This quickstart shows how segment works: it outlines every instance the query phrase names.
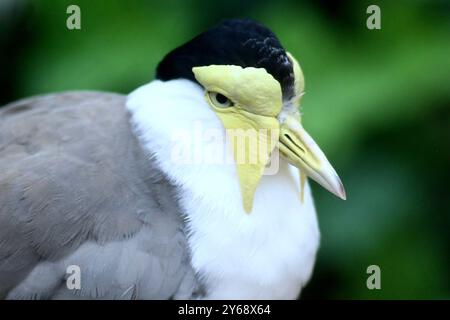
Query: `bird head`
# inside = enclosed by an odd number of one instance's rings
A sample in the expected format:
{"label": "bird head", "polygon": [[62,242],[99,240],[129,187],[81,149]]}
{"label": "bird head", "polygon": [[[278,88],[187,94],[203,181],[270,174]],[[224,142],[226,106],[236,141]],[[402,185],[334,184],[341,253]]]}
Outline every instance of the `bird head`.
{"label": "bird head", "polygon": [[292,165],[300,169],[301,173],[309,177],[340,198],[345,199],[345,192],[340,179],[322,151],[301,125],[300,102],[304,92],[304,76],[298,61],[289,53],[284,50],[276,36],[267,28],[251,20],[228,20],[201,34],[189,42],[169,53],[158,66],[157,77],[162,80],[184,78],[197,82],[203,89],[206,102],[220,120],[230,141],[238,175],[245,212],[251,212],[254,195],[260,180],[275,150]]}

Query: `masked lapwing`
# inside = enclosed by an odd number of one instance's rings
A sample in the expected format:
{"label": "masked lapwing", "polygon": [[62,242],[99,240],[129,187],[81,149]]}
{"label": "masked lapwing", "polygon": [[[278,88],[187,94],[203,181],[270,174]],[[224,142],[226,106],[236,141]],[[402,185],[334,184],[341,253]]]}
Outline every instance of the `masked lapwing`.
{"label": "masked lapwing", "polygon": [[201,34],[167,54],[156,68],[156,79],[127,95],[98,92],[69,92],[33,97],[9,104],[0,109],[0,298],[17,299],[73,299],[77,298],[118,299],[296,299],[311,275],[319,242],[319,232],[314,204],[307,176],[344,200],[345,193],[340,179],[322,152],[301,125],[300,101],[304,91],[303,73],[297,60],[283,48],[274,33],[260,24],[249,20],[227,20]]}

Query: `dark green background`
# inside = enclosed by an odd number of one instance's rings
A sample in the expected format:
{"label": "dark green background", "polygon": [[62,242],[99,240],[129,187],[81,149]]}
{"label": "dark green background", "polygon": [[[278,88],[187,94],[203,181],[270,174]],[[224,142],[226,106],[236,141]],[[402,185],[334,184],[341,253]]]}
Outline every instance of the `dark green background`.
{"label": "dark green background", "polygon": [[[449,208],[450,112],[450,7],[449,1],[350,1],[346,2],[308,1],[179,1],[171,0],[157,1],[66,1],[44,0],[26,1],[0,0],[0,104],[30,95],[74,89],[108,90],[126,93],[153,78],[155,66],[165,53],[226,17],[249,17],[261,21],[276,33],[285,47],[300,60],[306,79],[306,94],[303,100],[304,125],[326,153],[346,185],[348,201],[341,201],[313,183],[322,234],[321,247],[313,278],[304,293],[303,298],[450,298],[450,212]],[[70,32],[66,27],[66,9],[69,4],[78,4],[81,8],[82,30]],[[366,267],[374,263],[381,267],[382,290],[374,291],[366,289]],[[371,31],[366,28],[366,9],[372,3],[381,7],[382,29]]]}

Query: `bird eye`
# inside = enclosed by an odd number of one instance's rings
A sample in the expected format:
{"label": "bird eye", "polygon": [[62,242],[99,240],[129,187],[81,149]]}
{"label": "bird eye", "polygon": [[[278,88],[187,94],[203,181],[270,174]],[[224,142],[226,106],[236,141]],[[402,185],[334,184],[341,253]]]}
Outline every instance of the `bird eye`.
{"label": "bird eye", "polygon": [[225,108],[229,107],[233,105],[232,101],[222,94],[217,92],[209,92],[209,96],[211,101],[216,107],[221,108]]}

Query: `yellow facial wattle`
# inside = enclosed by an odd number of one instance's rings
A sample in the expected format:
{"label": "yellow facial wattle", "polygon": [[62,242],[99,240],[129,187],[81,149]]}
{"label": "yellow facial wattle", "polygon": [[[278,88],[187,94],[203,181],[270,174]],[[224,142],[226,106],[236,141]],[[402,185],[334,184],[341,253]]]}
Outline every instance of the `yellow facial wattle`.
{"label": "yellow facial wattle", "polygon": [[254,196],[258,185],[275,147],[279,149],[282,156],[291,164],[300,169],[300,201],[304,201],[304,194],[303,190],[307,176],[311,178],[342,199],[346,198],[345,191],[338,176],[324,154],[302,126],[298,108],[304,88],[304,80],[303,73],[298,62],[291,54],[287,53],[293,69],[293,80],[294,96],[285,102],[289,106],[282,112],[283,104],[282,90],[279,82],[263,68],[243,67],[232,65],[215,65],[196,67],[192,69],[196,79],[205,89],[205,97],[208,103],[215,112],[226,130],[228,140],[231,146],[234,159],[236,164],[244,209],[248,214],[252,211]]}
{"label": "yellow facial wattle", "polygon": [[[206,67],[194,67],[193,71],[196,78],[206,89],[206,98],[210,105],[216,113],[226,130],[228,139],[231,145],[238,173],[244,209],[247,213],[251,212],[255,192],[272,152],[277,145],[279,134],[279,122],[276,117],[282,108],[282,97],[280,85],[274,78],[263,69],[257,68],[245,68],[234,66],[211,65]],[[210,92],[217,92],[229,98],[233,103],[224,109],[211,100]]]}

